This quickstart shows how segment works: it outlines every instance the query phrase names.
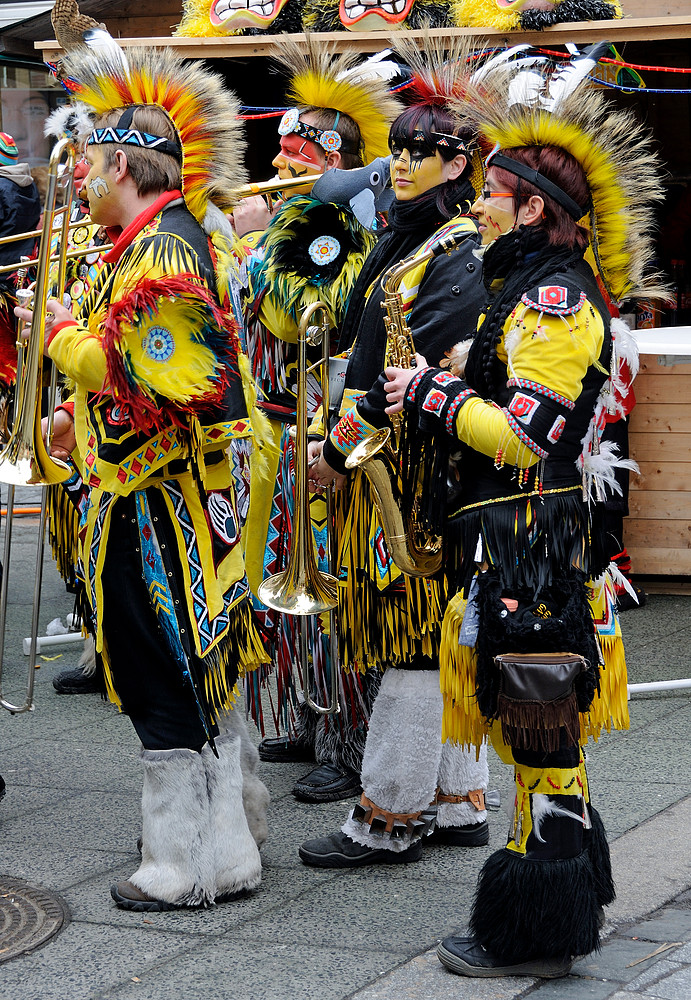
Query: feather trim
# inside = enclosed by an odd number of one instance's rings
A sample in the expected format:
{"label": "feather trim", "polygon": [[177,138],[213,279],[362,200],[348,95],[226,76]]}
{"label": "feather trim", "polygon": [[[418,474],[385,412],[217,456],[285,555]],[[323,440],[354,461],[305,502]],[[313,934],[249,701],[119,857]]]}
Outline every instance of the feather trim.
{"label": "feather trim", "polygon": [[184,61],[165,49],[133,48],[127,50],[127,62],[125,66],[112,53],[75,50],[63,58],[64,69],[79,85],[77,99],[97,116],[134,104],[158,105],[168,114],[178,134],[183,151],[182,188],[187,206],[199,222],[203,224],[209,200],[222,208],[231,208],[235,200],[235,191],[247,178],[244,162],[245,139],[239,116],[240,105],[234,93],[227,89],[222,77],[209,71],[199,62]]}
{"label": "feather trim", "polygon": [[363,149],[363,158],[365,165],[380,156],[388,155],[388,137],[391,123],[402,109],[397,99],[390,94],[385,81],[380,76],[369,74],[364,76],[356,54],[347,52],[335,55],[333,49],[307,33],[305,43],[301,44],[290,38],[283,38],[273,55],[291,77],[286,99],[298,106],[333,109],[353,119],[359,128]]}
{"label": "feather trim", "polygon": [[168,426],[187,426],[186,417],[221,402],[228,383],[227,364],[233,359],[228,334],[234,327],[233,321],[218,305],[209,291],[201,286],[192,273],[157,279],[141,279],[135,287],[108,308],[103,325],[103,346],[106,357],[109,392],[129,409],[129,415],[135,427],[142,430],[161,430]]}

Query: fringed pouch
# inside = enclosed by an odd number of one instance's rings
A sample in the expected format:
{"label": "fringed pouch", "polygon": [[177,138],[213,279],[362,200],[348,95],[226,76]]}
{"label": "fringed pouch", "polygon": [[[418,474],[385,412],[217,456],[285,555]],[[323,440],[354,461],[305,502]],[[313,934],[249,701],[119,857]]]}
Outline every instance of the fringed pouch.
{"label": "fringed pouch", "polygon": [[538,751],[553,752],[562,746],[560,730],[564,730],[566,745],[572,746],[578,743],[580,733],[579,712],[575,683],[578,676],[589,668],[584,657],[574,653],[509,653],[496,656],[495,661],[500,673],[500,686],[497,705],[504,741],[513,748]]}

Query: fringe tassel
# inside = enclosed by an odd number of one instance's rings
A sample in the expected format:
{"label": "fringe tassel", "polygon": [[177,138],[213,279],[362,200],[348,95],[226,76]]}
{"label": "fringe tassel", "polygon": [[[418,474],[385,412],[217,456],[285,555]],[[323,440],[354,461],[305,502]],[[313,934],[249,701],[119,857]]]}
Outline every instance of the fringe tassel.
{"label": "fringe tassel", "polygon": [[580,732],[579,716],[575,691],[564,697],[551,702],[519,701],[500,693],[497,702],[498,714],[501,721],[502,735],[505,743],[513,748],[534,751],[556,752],[561,746],[561,728],[565,730],[567,745],[574,746],[578,743]]}
{"label": "fringe tassel", "polygon": [[581,713],[581,742],[585,744],[590,736],[597,742],[603,730],[610,732],[612,728],[616,730],[627,730],[630,724],[628,705],[627,676],[623,642],[621,636],[600,635],[599,640],[604,662],[600,669],[600,690],[596,693],[588,713]]}
{"label": "fringe tassel", "polygon": [[470,921],[471,932],[485,948],[503,962],[512,964],[539,958],[569,959],[579,955],[586,955],[599,949],[599,901],[590,856],[586,851],[574,858],[555,860],[534,860],[518,857],[508,850],[500,850],[488,858],[481,871]]}
{"label": "fringe tassel", "polygon": [[488,738],[489,724],[479,711],[476,696],[477,655],[474,648],[459,643],[459,636],[467,601],[461,592],[449,602],[442,626],[440,661],[440,683],[443,700],[442,733],[442,742],[450,742],[466,747],[480,747]]}
{"label": "fringe tassel", "polygon": [[79,514],[60,483],[47,487],[47,507],[51,550],[61,577],[67,586],[72,590],[78,589],[78,580],[76,569],[78,560],[79,542],[78,534],[79,528]]}
{"label": "fringe tassel", "polygon": [[336,519],[337,536],[342,542],[339,558],[339,620],[348,623],[348,628],[339,631],[339,653],[343,668],[363,671],[368,668],[404,665],[416,656],[437,657],[439,648],[439,636],[445,597],[445,583],[436,579],[419,579],[406,576],[393,567],[383,568],[377,556],[383,549],[383,538],[376,537],[378,525],[373,515],[374,506],[369,493],[369,485],[365,476],[359,471],[337,502]]}
{"label": "fringe tassel", "polygon": [[591,862],[595,883],[595,889],[599,905],[604,907],[611,904],[616,897],[616,893],[611,864],[610,850],[601,816],[598,811],[589,805],[590,816],[592,827],[586,834],[586,847]]}
{"label": "fringe tassel", "polygon": [[230,627],[226,636],[203,661],[205,669],[204,680],[204,689],[211,713],[217,716],[232,707],[239,695],[238,679],[255,670],[262,664],[269,662],[250,601],[245,600],[231,610]]}

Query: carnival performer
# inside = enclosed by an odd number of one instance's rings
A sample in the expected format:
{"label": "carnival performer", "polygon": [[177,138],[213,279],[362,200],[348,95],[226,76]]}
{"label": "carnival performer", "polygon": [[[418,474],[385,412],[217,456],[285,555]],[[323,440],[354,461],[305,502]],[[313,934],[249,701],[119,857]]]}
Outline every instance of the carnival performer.
{"label": "carnival performer", "polygon": [[[262,875],[258,845],[266,836],[266,789],[254,776],[242,721],[230,708],[237,695],[237,677],[266,658],[254,622],[240,546],[232,478],[226,450],[233,437],[251,435],[251,387],[238,354],[236,329],[226,307],[224,260],[232,258],[221,227],[243,173],[237,101],[216,75],[164,52],[129,50],[125,59],[115,44],[97,52],[74,50],[62,63],[79,86],[78,97],[97,117],[85,151],[90,167],[85,183],[92,221],[119,235],[76,319],[60,302],[50,301],[46,352],[75,385],[75,434],[89,496],[82,529],[88,595],[95,621],[96,647],[102,656],[109,695],[128,714],[141,741],[144,770],[142,860],[136,873],[110,890],[116,903],[124,909],[157,911],[222,903],[258,886]],[[64,432],[54,443],[66,446]]]}
{"label": "carnival performer", "polygon": [[[386,670],[372,711],[361,773],[362,799],[338,833],[304,842],[299,855],[306,864],[324,867],[348,867],[419,860],[422,850],[421,838],[432,830],[435,797],[438,803],[436,840],[467,846],[486,844],[489,836],[484,799],[488,778],[485,749],[477,755],[449,745],[442,751],[440,735],[442,708],[438,672],[439,632],[445,597],[444,581],[403,574],[392,562],[364,475],[359,471],[349,478],[339,506],[339,617],[349,625],[340,636],[342,662],[352,669]],[[466,50],[458,47],[448,57],[428,40],[426,53],[411,45],[399,50],[413,73],[414,103],[397,118],[390,131],[391,171],[395,200],[389,215],[389,227],[363,267],[346,315],[342,336],[350,354],[342,417],[324,443],[310,443],[312,481],[323,486],[344,480],[345,460],[356,444],[388,419],[361,402],[383,365],[388,342],[383,313],[383,276],[404,258],[409,266],[396,293],[416,346],[440,363],[458,335],[471,336],[484,297],[480,281],[477,223],[469,212],[482,176],[474,130],[460,126],[448,108],[449,97],[468,75]],[[459,243],[449,256],[440,251],[444,237]]]}
{"label": "carnival performer", "polygon": [[467,976],[564,976],[575,958],[598,948],[603,908],[615,898],[604,824],[591,802],[582,748],[589,736],[628,725],[626,671],[606,553],[590,503],[612,479],[618,455],[599,440],[618,369],[608,310],[590,266],[582,259],[590,240],[604,286],[613,300],[660,293],[646,272],[651,253],[651,204],[662,195],[658,164],[639,125],[584,81],[607,43],[544,77],[535,68],[495,67],[463,104],[495,150],[488,159],[485,186],[475,206],[484,243],[483,279],[490,295],[463,371],[452,374],[422,360],[412,372],[390,367],[385,388],[391,415],[404,407],[418,422],[417,448],[448,449],[449,431],[460,441],[461,493],[449,511],[446,536],[452,596],[443,622],[441,683],[444,700],[444,739],[459,745],[481,746],[488,732],[501,758],[514,766],[516,793],[514,819],[506,847],[491,855],[482,869],[470,921],[471,937],[448,937],[439,945],[438,957],[450,971]]}
{"label": "carnival performer", "polygon": [[[246,305],[248,354],[261,391],[261,405],[271,421],[275,458],[268,472],[265,489],[255,479],[249,499],[246,551],[247,573],[254,593],[262,578],[284,570],[292,543],[294,451],[289,427],[295,422],[298,325],[306,307],[323,300],[333,324],[331,351],[336,354],[338,332],[358,274],[377,237],[344,205],[323,202],[309,193],[310,184],[305,192],[289,197],[272,219],[262,197],[241,202],[234,211],[236,230],[250,250],[246,259],[248,282]],[[306,51],[288,40],[280,46],[280,62],[289,77],[288,100],[295,103],[279,122],[280,151],[272,162],[281,180],[303,176],[312,181],[331,168],[352,170],[387,154],[388,129],[401,105],[387,93],[386,68],[381,62],[358,64],[352,55],[335,56],[308,36]],[[360,793],[359,775],[369,714],[379,681],[378,670],[365,675],[339,670],[338,683],[340,710],[337,715],[318,715],[303,702],[301,677],[307,666],[300,662],[299,619],[257,606],[270,637],[278,695],[274,718],[286,735],[264,738],[258,751],[266,761],[316,760],[317,766],[297,782],[293,792],[301,801],[331,801]],[[330,687],[330,642],[316,616],[308,623],[317,702],[325,704]],[[329,545],[325,500],[315,496],[311,508],[316,544],[324,568]],[[250,711],[262,731],[267,679],[257,673],[247,677]],[[322,401],[319,373],[309,378],[309,418]],[[309,351],[310,363],[321,357],[321,345]]]}

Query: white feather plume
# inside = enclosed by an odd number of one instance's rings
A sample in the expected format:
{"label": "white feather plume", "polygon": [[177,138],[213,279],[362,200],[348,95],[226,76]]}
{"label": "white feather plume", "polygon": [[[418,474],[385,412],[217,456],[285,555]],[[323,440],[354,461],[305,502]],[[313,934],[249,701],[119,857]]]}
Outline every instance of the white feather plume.
{"label": "white feather plume", "polygon": [[[615,471],[620,468],[639,473],[639,467],[633,459],[627,459],[619,458],[619,447],[613,441],[600,441],[598,451],[595,453],[585,448],[578,460],[577,464],[582,473],[587,495],[599,500],[603,497],[603,487],[610,488],[614,494],[622,495],[622,489],[615,476]],[[584,446],[588,437],[584,438]]]}
{"label": "white feather plume", "polygon": [[553,113],[558,107],[589,75],[601,57],[609,49],[609,42],[600,42],[593,45],[582,55],[561,67],[551,78],[549,84],[549,96],[543,98],[542,105],[545,110]]}
{"label": "white feather plume", "polygon": [[530,46],[526,43],[522,43],[503,51],[494,56],[482,64],[471,77],[470,81],[472,85],[477,85],[489,72],[493,72],[503,63],[507,62],[520,52],[526,51]]}
{"label": "white feather plume", "polygon": [[639,372],[640,363],[638,344],[631,330],[626,322],[620,318],[614,318],[611,322],[611,331],[615,341],[617,355],[620,361],[624,361],[628,367],[632,381]]}
{"label": "white feather plume", "polygon": [[516,104],[521,104],[525,106],[534,106],[538,104],[545,81],[543,75],[535,70],[527,70],[516,75],[510,82],[508,94],[508,106],[511,107]]}
{"label": "white feather plume", "polygon": [[391,50],[387,48],[367,59],[362,63],[350,69],[337,74],[336,79],[340,81],[346,79],[353,85],[367,80],[376,79],[387,81],[395,78],[401,74],[402,70],[398,63],[387,58],[393,54]]}
{"label": "white feather plume", "polygon": [[572,819],[586,827],[586,821],[583,816],[561,806],[547,795],[537,793],[532,795],[531,802],[533,832],[537,840],[545,844],[545,841],[541,834],[541,826],[544,820],[549,816],[557,816]]}
{"label": "white feather plume", "polygon": [[61,105],[52,112],[44,122],[44,135],[48,138],[58,140],[68,136],[80,142],[87,138],[93,128],[93,117],[86,106],[77,102]]}
{"label": "white feather plume", "polygon": [[124,70],[128,69],[128,65],[127,60],[122,50],[109,32],[100,28],[90,28],[83,32],[84,41],[88,47],[98,55],[109,55],[117,65],[118,61]]}

